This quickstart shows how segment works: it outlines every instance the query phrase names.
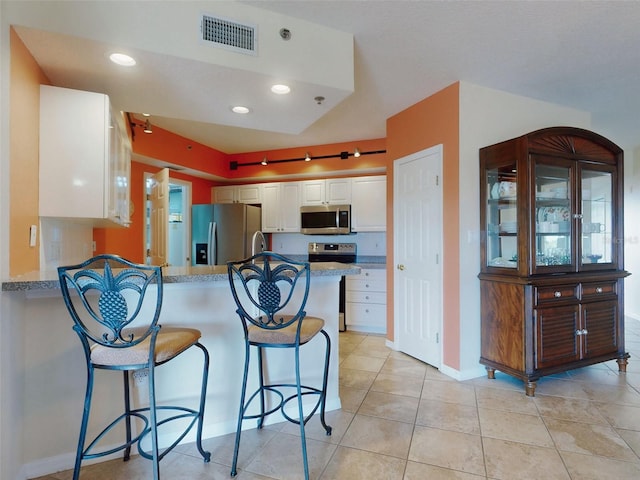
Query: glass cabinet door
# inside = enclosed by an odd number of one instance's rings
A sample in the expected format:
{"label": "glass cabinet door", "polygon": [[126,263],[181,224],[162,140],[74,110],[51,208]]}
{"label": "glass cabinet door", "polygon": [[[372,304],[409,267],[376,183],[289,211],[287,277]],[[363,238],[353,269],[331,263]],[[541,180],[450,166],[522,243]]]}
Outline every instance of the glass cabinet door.
{"label": "glass cabinet door", "polygon": [[609,263],[613,261],[613,227],[612,223],[613,209],[613,177],[611,172],[582,167],[580,176],[581,186],[581,211],[578,216],[581,220],[581,261],[582,265],[602,263]]}
{"label": "glass cabinet door", "polygon": [[486,260],[489,267],[517,268],[518,238],[517,193],[516,172],[515,160],[513,164],[487,169],[486,174],[486,190],[487,194],[486,203],[487,207],[486,216],[487,221],[486,230]]}
{"label": "glass cabinet door", "polygon": [[566,270],[566,266],[572,265],[572,239],[573,216],[571,210],[571,197],[573,193],[571,187],[572,169],[570,164],[563,165],[557,160],[553,160],[548,163],[539,160],[535,164],[534,188],[535,194],[534,224],[535,262],[536,268],[555,267],[554,270]]}

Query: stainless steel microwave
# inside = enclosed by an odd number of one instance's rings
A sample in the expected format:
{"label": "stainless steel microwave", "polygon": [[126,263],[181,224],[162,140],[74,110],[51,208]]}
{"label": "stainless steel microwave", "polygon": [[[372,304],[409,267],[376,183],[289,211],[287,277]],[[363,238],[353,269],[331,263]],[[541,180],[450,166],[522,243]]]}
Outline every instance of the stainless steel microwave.
{"label": "stainless steel microwave", "polygon": [[324,235],[347,234],[351,234],[351,205],[323,205],[319,206],[300,206],[301,220],[301,233],[306,234]]}

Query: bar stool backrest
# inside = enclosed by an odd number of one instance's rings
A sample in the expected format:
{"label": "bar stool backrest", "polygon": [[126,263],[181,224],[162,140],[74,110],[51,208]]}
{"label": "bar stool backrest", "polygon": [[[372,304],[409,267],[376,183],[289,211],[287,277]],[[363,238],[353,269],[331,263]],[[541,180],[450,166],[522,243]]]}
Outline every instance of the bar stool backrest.
{"label": "bar stool backrest", "polygon": [[[158,323],[162,302],[162,275],[160,267],[137,265],[115,255],[104,254],[92,258],[80,264],[57,268],[63,297],[68,310],[74,322],[74,329],[79,335],[87,347],[90,340],[105,347],[122,348],[132,347],[142,342],[151,335],[159,331]],[[155,288],[147,288],[153,284]]]}

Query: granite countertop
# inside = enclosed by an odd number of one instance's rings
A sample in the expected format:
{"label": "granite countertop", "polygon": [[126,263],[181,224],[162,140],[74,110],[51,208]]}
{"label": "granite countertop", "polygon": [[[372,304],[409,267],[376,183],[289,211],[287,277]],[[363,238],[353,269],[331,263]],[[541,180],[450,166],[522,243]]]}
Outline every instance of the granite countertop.
{"label": "granite countertop", "polygon": [[[163,268],[163,279],[165,284],[178,283],[211,282],[217,282],[228,281],[227,265],[212,266],[168,267]],[[44,271],[42,272],[33,272],[10,279],[2,282],[2,291],[23,291],[59,289],[59,283],[56,271]],[[339,262],[316,262],[311,264],[311,276],[338,276],[359,274],[361,269],[359,265],[337,263]]]}

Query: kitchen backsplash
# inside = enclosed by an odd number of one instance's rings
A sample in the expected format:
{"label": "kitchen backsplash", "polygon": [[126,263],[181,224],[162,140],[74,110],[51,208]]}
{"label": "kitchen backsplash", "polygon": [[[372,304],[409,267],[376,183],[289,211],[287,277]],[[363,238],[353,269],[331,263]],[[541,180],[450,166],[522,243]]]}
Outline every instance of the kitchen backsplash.
{"label": "kitchen backsplash", "polygon": [[93,252],[93,227],[90,225],[84,225],[58,219],[41,217],[40,222],[40,270],[53,271],[60,265],[80,263],[91,256]]}
{"label": "kitchen backsplash", "polygon": [[307,235],[287,233],[281,234],[271,234],[272,246],[273,251],[285,254],[306,255],[308,250],[308,244],[312,242],[335,243],[356,243],[358,256],[386,256],[386,232],[371,232],[369,233],[361,233],[350,235]]}

